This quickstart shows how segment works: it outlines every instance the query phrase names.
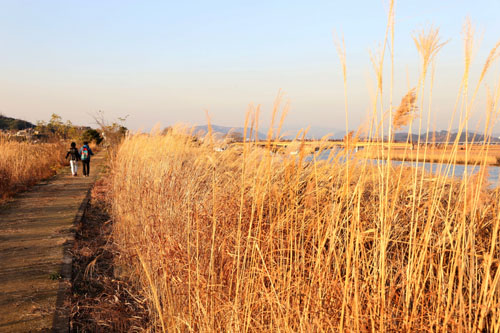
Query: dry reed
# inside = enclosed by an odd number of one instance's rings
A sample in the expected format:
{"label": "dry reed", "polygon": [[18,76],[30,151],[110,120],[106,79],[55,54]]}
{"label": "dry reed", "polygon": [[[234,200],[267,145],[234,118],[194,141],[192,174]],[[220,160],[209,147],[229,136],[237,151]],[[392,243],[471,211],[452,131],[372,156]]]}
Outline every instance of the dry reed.
{"label": "dry reed", "polygon": [[392,120],[392,125],[394,130],[397,130],[408,124],[414,117],[414,113],[417,109],[415,105],[416,101],[416,90],[417,89],[413,88],[402,98],[401,103],[395,112],[394,116]]}
{"label": "dry reed", "polygon": [[[482,181],[469,185],[453,181],[443,176],[423,175],[422,187],[417,183],[421,204],[412,215],[413,172],[403,169],[399,180],[400,167],[391,169],[388,180],[381,178],[377,167],[360,161],[352,163],[348,188],[345,183],[345,162],[305,162],[299,157],[271,155],[264,149],[248,146],[245,153],[234,151],[214,152],[210,145],[193,143],[189,136],[173,133],[166,136],[136,136],[127,139],[120,148],[113,166],[113,214],[116,220],[114,236],[122,253],[122,262],[148,298],[153,321],[158,329],[189,331],[260,331],[264,330],[307,331],[333,330],[340,328],[342,302],[346,303],[343,327],[362,330],[379,330],[382,315],[384,330],[454,330],[466,327],[500,329],[498,305],[500,298],[497,280],[500,279],[498,233],[499,215],[498,192],[485,190]],[[382,182],[389,185],[387,200],[378,189]],[[469,196],[464,196],[463,186],[470,186]],[[385,284],[379,286],[383,269]],[[380,297],[380,287],[385,288],[384,298]],[[387,260],[380,261],[381,251]]]}
{"label": "dry reed", "polygon": [[0,139],[0,150],[1,154],[0,163],[0,200],[5,199],[18,191],[23,190],[43,179],[54,175],[57,170],[66,163],[64,159],[66,148],[62,143],[41,143],[17,142],[9,141]]}
{"label": "dry reed", "polygon": [[[450,164],[431,175],[420,167],[395,167],[388,161],[397,154],[389,141],[387,154],[381,149],[375,153],[380,159],[374,164],[349,150],[352,137],[346,136],[346,150],[337,154],[331,153],[327,161],[318,161],[320,151],[308,156],[300,140],[293,143],[299,149],[296,155],[274,154],[249,142],[237,148],[216,153],[211,136],[202,142],[181,131],[173,130],[165,135],[136,135],[125,139],[112,162],[110,199],[114,221],[113,237],[121,253],[118,262],[146,297],[153,331],[228,331],[249,332],[272,331],[500,331],[500,191],[488,189],[487,178],[488,150],[481,148],[475,163],[479,168],[479,174],[459,180],[451,178],[459,151],[458,140],[445,146],[449,155],[435,157]],[[374,62],[378,91],[374,98],[370,138],[377,140],[400,124],[410,124],[417,100],[423,110],[426,74],[442,45],[436,28],[416,36],[415,43],[423,61],[417,89],[409,92],[393,117],[391,95],[389,128],[385,129],[382,81],[385,48],[390,35],[391,61],[393,65],[394,4],[391,0],[387,30],[382,53]],[[471,27],[467,24],[465,42],[465,70],[460,93],[460,132],[468,127],[469,112],[475,99],[467,98],[472,39]],[[404,150],[402,160],[432,157],[432,150],[419,154],[419,144],[415,153]],[[345,89],[347,90],[345,48],[338,43]],[[499,96],[495,93],[488,119],[493,123],[498,107]],[[245,130],[245,139],[257,126],[258,113],[251,118],[252,127]],[[468,143],[464,147],[465,162],[469,162],[472,147]],[[496,46],[487,61],[486,70],[496,57]],[[273,137],[279,137],[270,130],[268,148]],[[274,108],[272,130],[277,110],[278,101]],[[423,131],[421,117],[417,132]]]}

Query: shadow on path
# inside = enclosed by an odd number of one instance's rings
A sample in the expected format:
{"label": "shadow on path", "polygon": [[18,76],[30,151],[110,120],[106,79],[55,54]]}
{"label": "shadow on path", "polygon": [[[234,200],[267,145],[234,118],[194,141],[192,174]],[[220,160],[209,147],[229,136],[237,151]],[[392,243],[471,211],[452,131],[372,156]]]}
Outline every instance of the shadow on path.
{"label": "shadow on path", "polygon": [[[62,319],[62,324],[57,324],[54,331],[67,331],[68,325],[64,326],[64,316],[70,313],[61,293],[69,290],[71,273],[71,257],[67,255],[74,241],[74,224],[82,215],[82,209],[88,197],[89,190],[102,169],[104,152],[93,157],[90,177],[71,177],[68,167],[52,178],[33,187],[0,207],[0,332],[37,332],[52,331],[54,323]],[[57,304],[60,316],[54,322]]]}

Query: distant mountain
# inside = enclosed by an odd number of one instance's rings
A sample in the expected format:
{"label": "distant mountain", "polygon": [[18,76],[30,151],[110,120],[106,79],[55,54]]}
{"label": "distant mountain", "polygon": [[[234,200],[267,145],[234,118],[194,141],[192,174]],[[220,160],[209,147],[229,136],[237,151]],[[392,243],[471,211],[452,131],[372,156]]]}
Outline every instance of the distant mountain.
{"label": "distant mountain", "polygon": [[[340,130],[335,128],[327,127],[311,126],[307,132],[305,138],[308,139],[315,139],[319,140],[328,134],[328,139],[335,139],[333,140],[342,139],[346,134],[345,130]],[[308,127],[288,127],[282,130],[282,135],[283,139],[290,140],[295,138],[299,131],[303,129],[305,130]]]}
{"label": "distant mountain", "polygon": [[[457,139],[458,133],[449,133],[443,130],[443,131],[428,132],[428,138],[429,142],[446,142],[448,137],[448,142],[453,142]],[[473,140],[475,142],[482,142],[486,140],[486,138],[483,134],[471,132],[465,133],[465,132],[460,135],[459,139],[459,143],[463,143],[467,141],[470,142]],[[405,142],[408,137],[408,133],[397,133],[393,136],[395,141],[401,141]],[[492,135],[489,142],[496,143],[500,143],[500,139],[497,135]],[[417,142],[419,136],[416,134],[411,134],[410,141]],[[420,135],[420,141],[425,142],[427,134],[424,133]]]}
{"label": "distant mountain", "polygon": [[[305,137],[307,139],[320,139],[326,135],[329,135],[329,139],[342,139],[345,135],[345,131],[335,129],[331,128],[321,127],[310,127]],[[230,127],[215,125],[211,125],[212,129],[214,133],[218,133],[226,135],[231,132],[236,133],[243,135],[245,129],[241,127]],[[285,140],[293,140],[297,135],[302,128],[294,127],[289,127],[281,129],[280,137]],[[197,126],[194,128],[194,132],[204,134],[208,132],[208,128],[207,124],[202,126]],[[259,140],[263,140],[267,139],[268,128],[264,128],[258,132],[258,136]]]}
{"label": "distant mountain", "polygon": [[[217,134],[221,134],[225,136],[226,135],[230,133],[235,133],[235,135],[239,135],[243,136],[244,130],[244,128],[240,127],[230,127],[215,125],[211,125],[212,131]],[[194,129],[194,133],[199,135],[199,134],[203,135],[207,133],[208,131],[208,125],[205,125],[201,126],[195,126]],[[263,140],[267,138],[267,135],[260,132],[258,132],[258,136],[259,140]]]}
{"label": "distant mountain", "polygon": [[36,126],[35,125],[27,121],[19,119],[7,117],[3,115],[0,114],[0,130],[23,130],[29,128],[33,128]]}
{"label": "distant mountain", "polygon": [[[329,135],[328,140],[342,140],[345,135],[345,131],[323,127],[311,127],[304,138],[309,139],[320,139],[326,135]],[[212,125],[212,129],[215,135],[222,138],[228,134],[231,133],[237,137],[243,135],[244,131],[243,127],[229,127],[216,125]],[[442,131],[429,132],[428,137],[429,142],[445,142],[449,133],[444,130]],[[290,127],[281,130],[280,138],[286,140],[294,140],[301,129]],[[485,135],[478,133],[468,132],[467,138],[470,143],[473,140],[477,143],[485,141]],[[405,132],[394,133],[394,140],[398,142],[406,142],[409,134]],[[198,135],[205,135],[208,131],[208,126],[206,125],[194,127],[194,133]],[[259,140],[263,140],[267,139],[267,133],[268,129],[264,128],[261,132],[258,133]],[[490,142],[495,143],[500,143],[500,134],[493,134],[490,139]],[[455,142],[457,135],[456,131],[449,134],[448,142]],[[411,134],[409,140],[411,142],[418,142],[418,134]],[[462,133],[459,139],[460,144],[466,142],[466,133]],[[426,138],[426,133],[422,133],[420,136],[420,142],[425,142]]]}

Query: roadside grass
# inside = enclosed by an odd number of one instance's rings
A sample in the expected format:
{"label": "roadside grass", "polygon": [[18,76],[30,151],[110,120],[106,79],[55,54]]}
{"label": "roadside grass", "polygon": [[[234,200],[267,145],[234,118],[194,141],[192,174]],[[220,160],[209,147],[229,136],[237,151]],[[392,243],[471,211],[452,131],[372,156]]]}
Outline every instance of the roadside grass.
{"label": "roadside grass", "polygon": [[4,140],[0,138],[0,150],[1,154],[0,163],[0,200],[4,200],[16,193],[25,189],[41,180],[49,177],[55,174],[59,168],[67,164],[64,158],[67,147],[61,143],[40,143],[16,142]]}
{"label": "roadside grass", "polygon": [[100,332],[104,331],[123,332],[143,332],[148,326],[148,320],[144,302],[139,294],[126,280],[122,280],[116,270],[114,263],[114,257],[118,254],[113,244],[111,234],[113,222],[107,212],[107,205],[104,193],[110,189],[105,176],[96,182],[91,193],[91,198],[83,219],[76,227],[75,245],[73,251],[73,266],[70,332]]}
{"label": "roadside grass", "polygon": [[120,260],[147,300],[154,324],[158,330],[241,331],[279,330],[315,331],[345,328],[364,330],[447,330],[484,328],[497,329],[500,324],[497,305],[500,299],[497,281],[500,277],[499,262],[499,192],[486,189],[485,179],[477,176],[466,183],[408,168],[366,164],[361,159],[350,164],[349,180],[345,178],[347,165],[339,160],[305,163],[301,154],[295,157],[277,154],[249,145],[242,151],[213,152],[213,145],[192,143],[191,136],[173,133],[166,136],[138,136],[127,138],[118,151],[112,170],[112,214],[115,220],[113,236],[120,252]]}
{"label": "roadside grass", "polygon": [[[390,162],[397,154],[390,144],[393,133],[402,126],[417,129],[418,135],[430,129],[432,91],[434,59],[442,46],[438,29],[416,32],[414,39],[420,58],[420,74],[415,88],[410,88],[398,107],[393,107],[394,1],[390,1],[386,36],[380,54],[371,55],[377,84],[371,105],[371,115],[363,134],[375,141],[387,141],[388,149],[374,151],[378,163],[374,164],[352,153],[357,134],[350,132],[346,122],[345,149],[325,161],[318,161],[319,150],[309,158],[299,138],[297,155],[273,154],[270,150],[273,138],[278,137],[287,107],[275,132],[275,124],[280,108],[280,95],[275,104],[266,148],[250,143],[218,152],[210,129],[204,140],[194,140],[188,132],[173,128],[167,135],[145,134],[126,137],[112,159],[110,199],[114,241],[120,254],[116,261],[145,297],[152,327],[158,331],[231,331],[246,332],[275,331],[500,331],[500,191],[488,189],[488,144],[476,152],[479,171],[473,175],[467,173],[459,180],[448,177],[446,172],[430,174],[422,167],[394,167]],[[464,27],[464,73],[449,126],[459,118],[458,136],[469,131],[469,121],[479,87],[497,55],[500,42],[492,49],[476,85],[468,83],[474,36],[469,22]],[[486,105],[484,134],[490,136],[499,112],[500,88],[499,84]],[[460,144],[447,139],[449,150],[435,157],[451,170],[459,160]],[[244,137],[248,141],[258,122],[258,109],[247,112]],[[433,153],[425,143],[433,141],[428,137],[411,153],[415,160],[425,159]],[[384,57],[390,51],[390,81],[389,97],[383,85]],[[343,42],[337,44],[346,86],[346,54]],[[466,167],[472,153],[471,140],[466,139],[463,160]]]}

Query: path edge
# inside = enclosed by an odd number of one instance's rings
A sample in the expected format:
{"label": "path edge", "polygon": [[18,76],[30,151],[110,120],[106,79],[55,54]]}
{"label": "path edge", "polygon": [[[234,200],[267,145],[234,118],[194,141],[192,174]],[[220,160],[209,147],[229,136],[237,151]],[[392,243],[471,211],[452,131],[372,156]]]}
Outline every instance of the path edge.
{"label": "path edge", "polygon": [[60,269],[60,277],[56,303],[56,307],[52,323],[52,332],[63,333],[70,331],[70,322],[71,304],[70,297],[71,299],[73,260],[73,255],[72,251],[75,243],[76,226],[81,223],[89,206],[89,204],[91,197],[91,192],[95,183],[95,178],[94,181],[89,188],[75,216],[71,227],[68,231],[67,239],[63,244],[63,257]]}

